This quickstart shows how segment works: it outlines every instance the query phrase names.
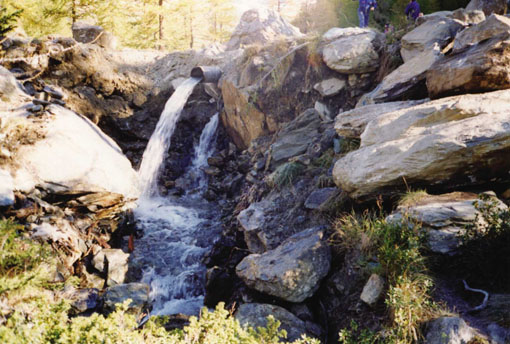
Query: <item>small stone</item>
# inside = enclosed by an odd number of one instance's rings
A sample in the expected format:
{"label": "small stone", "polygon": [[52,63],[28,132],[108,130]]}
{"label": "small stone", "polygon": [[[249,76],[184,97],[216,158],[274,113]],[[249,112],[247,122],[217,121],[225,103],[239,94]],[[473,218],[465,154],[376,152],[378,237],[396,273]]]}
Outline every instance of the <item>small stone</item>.
{"label": "small stone", "polygon": [[147,102],[147,98],[144,94],[140,93],[135,93],[133,96],[133,104],[138,107],[140,107]]}
{"label": "small stone", "polygon": [[317,112],[321,118],[323,120],[327,120],[325,121],[331,120],[331,112],[326,104],[323,103],[316,100],[314,108]]}
{"label": "small stone", "polygon": [[366,303],[371,306],[375,304],[381,296],[384,289],[384,285],[385,281],[382,277],[376,274],[372,274],[364,287],[360,297],[360,299]]}
{"label": "small stone", "polygon": [[43,90],[45,92],[51,96],[53,98],[59,99],[62,100],[64,96],[63,93],[60,92],[48,86],[45,86]]}
{"label": "small stone", "polygon": [[222,171],[218,168],[213,166],[212,167],[208,167],[204,168],[204,173],[211,176],[216,176],[220,174],[221,172]]}
{"label": "small stone", "polygon": [[342,79],[335,78],[331,78],[322,81],[314,85],[314,89],[320,93],[322,97],[328,97],[333,96],[339,94],[342,89],[344,89],[346,85],[346,81]]}
{"label": "small stone", "polygon": [[128,299],[132,299],[128,309],[130,312],[137,313],[141,312],[143,308],[147,306],[149,301],[149,295],[150,287],[144,283],[130,283],[126,284],[122,284],[107,288],[104,297],[104,306],[106,310],[113,311],[116,304],[122,303]]}
{"label": "small stone", "polygon": [[99,253],[95,255],[92,261],[93,266],[100,272],[107,272],[107,285],[111,286],[123,283],[128,270],[128,266],[127,262],[130,255],[125,253],[119,249],[102,249]]}
{"label": "small stone", "polygon": [[216,156],[211,156],[213,157],[209,157],[207,160],[209,166],[220,167],[221,167],[224,165],[224,161],[222,157]]}
{"label": "small stone", "polygon": [[29,108],[28,106],[27,111],[34,113],[37,113],[43,111],[43,106],[39,105],[35,105],[35,104],[33,105],[29,105]]}

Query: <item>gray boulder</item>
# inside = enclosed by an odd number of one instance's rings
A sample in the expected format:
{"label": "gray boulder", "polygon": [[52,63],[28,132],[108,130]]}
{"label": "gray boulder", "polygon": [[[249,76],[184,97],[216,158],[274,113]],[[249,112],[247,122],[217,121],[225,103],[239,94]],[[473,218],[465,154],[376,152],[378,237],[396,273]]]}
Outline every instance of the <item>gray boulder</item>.
{"label": "gray boulder", "polygon": [[128,310],[133,313],[137,314],[147,307],[149,302],[149,295],[150,287],[144,283],[129,283],[127,284],[122,284],[113,286],[106,289],[104,296],[104,308],[109,311],[113,311],[116,305],[130,299],[131,301]]}
{"label": "gray boulder", "polygon": [[302,334],[307,334],[307,327],[305,322],[297,317],[295,315],[283,308],[278,306],[267,304],[247,303],[241,305],[235,313],[234,315],[237,320],[243,325],[249,326],[254,328],[267,326],[267,318],[270,314],[277,320],[281,321],[280,329],[287,331],[287,341],[294,341],[300,338]]}
{"label": "gray boulder", "polygon": [[401,44],[401,54],[405,63],[420,54],[433,48],[436,43],[441,48],[445,46],[453,40],[457,32],[465,27],[459,22],[449,18],[440,19],[427,21],[402,37]]}
{"label": "gray boulder", "polygon": [[[93,25],[83,22],[78,21],[78,22],[73,23],[72,28],[73,37],[77,42],[86,43],[94,42],[94,43],[103,47],[107,49],[116,49],[117,42],[115,37],[110,33],[105,31],[101,26],[97,26]],[[98,38],[99,34],[101,36]]]}
{"label": "gray boulder", "polygon": [[359,74],[372,72],[376,71],[379,65],[379,53],[384,41],[384,36],[375,30],[358,28],[332,28],[323,37],[323,41],[329,42],[323,48],[322,54],[325,64],[331,69],[340,73],[351,74]]}
{"label": "gray boulder", "polygon": [[14,108],[18,106],[29,99],[27,94],[23,92],[19,84],[13,74],[6,69],[2,66],[0,66],[0,111],[8,110]]}
{"label": "gray boulder", "polygon": [[377,103],[381,103],[396,100],[402,99],[405,95],[419,87],[425,79],[426,73],[432,65],[438,61],[444,56],[437,45],[421,53],[406,62],[385,77],[379,85],[372,91],[362,96],[355,107]]}
{"label": "gray boulder", "polygon": [[510,91],[498,91],[489,93],[458,96],[440,99],[405,109],[385,114],[369,122],[361,137],[361,147],[339,159],[334,166],[333,177],[337,185],[354,198],[383,193],[393,193],[406,188],[403,176],[409,185],[424,185],[448,183],[449,186],[482,183],[498,177],[503,177],[510,165],[506,155],[510,150],[510,127],[508,123],[508,110],[510,106]]}
{"label": "gray boulder", "polygon": [[244,258],[236,267],[236,273],[248,286],[258,291],[292,302],[301,302],[312,296],[319,286],[319,282],[329,271],[331,256],[330,249],[324,238],[324,231],[319,228],[311,228],[292,236],[275,249],[261,254],[251,254]]}
{"label": "gray boulder", "polygon": [[273,10],[265,9],[252,9],[244,13],[241,18],[239,23],[232,34],[227,46],[227,50],[234,50],[246,45],[257,44],[263,45],[269,42],[284,38],[297,38],[303,36],[298,28],[292,25],[282,18],[279,13]]}
{"label": "gray boulder", "polygon": [[377,302],[381,296],[384,290],[385,281],[382,277],[376,274],[372,274],[367,282],[364,287],[360,296],[361,300],[371,306]]}
{"label": "gray boulder", "polygon": [[466,10],[462,8],[460,8],[456,10],[451,14],[451,18],[458,20],[462,22],[466,25],[474,25],[478,24],[482,22],[487,18],[483,12],[484,11],[476,10]]}
{"label": "gray boulder", "polygon": [[463,319],[458,317],[441,317],[429,323],[428,325],[425,343],[428,344],[468,344],[476,335],[476,331],[469,327]]}
{"label": "gray boulder", "polygon": [[110,286],[121,284],[124,282],[128,269],[128,262],[129,254],[125,253],[120,249],[103,249],[96,254],[93,259],[92,262],[93,265],[98,271],[107,273],[107,285]]}
{"label": "gray boulder", "polygon": [[339,113],[335,119],[335,125],[334,127],[339,136],[342,136],[350,138],[359,138],[368,123],[372,120],[383,114],[418,105],[429,100],[419,100],[417,101],[403,101],[389,102],[377,104],[364,105],[351,110]]}
{"label": "gray boulder", "polygon": [[314,85],[314,89],[320,93],[322,97],[330,97],[338,94],[346,87],[347,83],[345,79],[337,77],[333,77],[335,78],[330,78],[322,81]]}
{"label": "gray boulder", "polygon": [[416,23],[417,25],[421,25],[428,21],[432,21],[439,20],[451,17],[453,12],[451,11],[437,11],[439,12],[435,12],[421,16],[417,18]]}
{"label": "gray boulder", "polygon": [[465,49],[477,44],[488,39],[506,32],[510,31],[510,18],[503,16],[493,14],[484,21],[478,24],[468,28],[458,33],[455,39],[452,53],[459,53]]}
{"label": "gray boulder", "polygon": [[483,11],[486,16],[493,14],[498,14],[502,15],[506,14],[507,8],[507,0],[471,0],[467,6],[466,5],[466,10],[479,10]]}
{"label": "gray boulder", "polygon": [[335,195],[338,189],[334,187],[327,187],[325,188],[321,188],[313,191],[308,197],[305,202],[305,208],[314,210],[319,209],[329,200],[331,196]]}
{"label": "gray boulder", "polygon": [[[477,194],[460,192],[454,192],[441,195],[423,195],[416,199],[410,204],[406,204],[400,205],[394,213],[388,216],[387,220],[391,222],[400,222],[406,217],[421,224],[422,228],[427,232],[427,240],[430,250],[437,253],[453,255],[462,242],[462,237],[466,232],[467,225],[477,227],[484,224],[480,212],[474,207],[474,202],[477,201],[483,204],[484,202],[479,199]],[[497,202],[497,207],[501,211],[509,208],[501,201],[494,197],[492,201]]]}
{"label": "gray boulder", "polygon": [[286,125],[278,134],[275,141],[271,146],[271,159],[273,166],[278,165],[292,157],[305,153],[308,147],[315,137],[319,134],[318,130],[322,121],[317,111],[313,109],[309,109],[304,112],[295,119]]}
{"label": "gray boulder", "polygon": [[508,58],[510,51],[510,33],[506,32],[478,44],[460,53],[450,55],[437,62],[428,70],[426,75],[427,81],[427,87],[430,98],[437,98],[455,94],[476,93],[510,88],[510,62]]}

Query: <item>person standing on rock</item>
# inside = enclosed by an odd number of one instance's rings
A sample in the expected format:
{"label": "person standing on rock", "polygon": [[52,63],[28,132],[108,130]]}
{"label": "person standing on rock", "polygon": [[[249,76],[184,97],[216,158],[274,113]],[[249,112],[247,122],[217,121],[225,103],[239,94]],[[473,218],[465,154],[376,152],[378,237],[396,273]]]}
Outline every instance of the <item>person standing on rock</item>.
{"label": "person standing on rock", "polygon": [[411,0],[408,4],[405,9],[405,14],[408,18],[410,22],[414,23],[416,20],[420,15],[420,6],[417,0]]}
{"label": "person standing on rock", "polygon": [[377,7],[377,3],[376,0],[359,0],[358,14],[359,20],[359,27],[363,28],[368,26],[370,11],[372,11]]}

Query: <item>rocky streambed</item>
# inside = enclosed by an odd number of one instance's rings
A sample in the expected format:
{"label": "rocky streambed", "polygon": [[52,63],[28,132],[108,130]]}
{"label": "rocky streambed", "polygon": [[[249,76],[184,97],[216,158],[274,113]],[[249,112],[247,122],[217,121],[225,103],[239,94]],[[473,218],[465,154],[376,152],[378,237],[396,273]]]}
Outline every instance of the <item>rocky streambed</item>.
{"label": "rocky streambed", "polygon": [[[138,314],[152,310],[152,314],[196,314],[203,304],[213,308],[220,300],[236,310],[235,315],[243,324],[263,325],[268,314],[278,318],[292,341],[304,333],[327,342],[338,342],[338,334],[354,321],[363,328],[379,333],[392,323],[386,298],[395,286],[368,234],[346,237],[349,227],[344,214],[382,213],[386,224],[413,223],[421,229],[420,253],[436,286],[429,300],[443,301],[451,316],[436,316],[419,325],[427,343],[453,343],[486,340],[495,343],[508,343],[508,247],[505,234],[492,241],[492,233],[505,233],[509,183],[507,154],[510,122],[506,51],[510,21],[480,5],[470,8],[424,16],[401,40],[401,64],[388,69],[387,56],[396,46],[387,46],[384,35],[372,29],[333,28],[319,38],[305,36],[274,13],[248,12],[225,49],[178,53],[112,51],[99,45],[59,38],[42,42],[14,36],[5,50],[0,87],[1,97],[0,208],[4,217],[14,216],[28,228],[31,236],[62,248],[65,257],[57,272],[62,276],[79,275],[91,294],[103,296],[104,303],[81,303],[80,312],[104,310],[130,296]],[[163,152],[164,156],[151,198],[137,204],[137,169],[166,102],[188,76],[191,68],[201,64],[219,66],[224,73],[218,84],[199,84],[190,95]],[[218,112],[214,143],[206,145],[207,155],[196,154],[205,129]],[[482,309],[474,310],[483,297],[465,288],[462,281],[491,295]]]}

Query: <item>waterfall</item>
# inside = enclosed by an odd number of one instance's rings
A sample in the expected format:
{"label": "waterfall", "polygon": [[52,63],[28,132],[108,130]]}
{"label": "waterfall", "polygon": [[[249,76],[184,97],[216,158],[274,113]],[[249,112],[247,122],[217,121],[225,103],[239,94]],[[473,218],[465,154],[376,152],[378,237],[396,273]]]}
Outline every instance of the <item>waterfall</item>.
{"label": "waterfall", "polygon": [[[205,254],[211,250],[214,243],[220,236],[222,228],[218,209],[215,204],[211,204],[200,197],[184,195],[180,197],[171,196],[164,198],[159,195],[157,186],[158,174],[166,153],[169,148],[170,141],[180,114],[194,87],[201,80],[194,78],[190,78],[180,85],[167,102],[160,119],[144,153],[139,173],[142,186],[142,195],[138,201],[138,206],[134,211],[137,229],[143,230],[143,236],[136,240],[135,248],[130,257],[130,268],[142,271],[142,282],[149,284],[151,288],[150,295],[152,302],[152,315],[163,315],[181,313],[197,315],[203,305],[205,290],[205,277],[206,269],[202,262]],[[202,132],[199,145],[195,151],[195,156],[190,170],[201,171],[211,153],[211,145],[214,138],[219,116],[215,114]],[[201,177],[198,183],[205,183]]]}
{"label": "waterfall", "polygon": [[200,78],[187,78],[176,90],[167,102],[162,113],[155,130],[150,139],[146,149],[143,155],[142,162],[138,173],[140,181],[141,195],[142,198],[149,198],[158,195],[157,183],[160,167],[170,144],[172,135],[175,129],[176,124],[185,105],[195,86],[200,82]]}
{"label": "waterfall", "polygon": [[212,155],[213,151],[212,145],[216,136],[215,134],[217,129],[218,121],[219,114],[217,112],[209,121],[202,131],[198,147],[196,147],[193,160],[190,168],[189,173],[195,180],[198,185],[198,191],[203,192],[207,186],[207,182],[205,174],[202,169],[203,168],[208,165],[207,160]]}

